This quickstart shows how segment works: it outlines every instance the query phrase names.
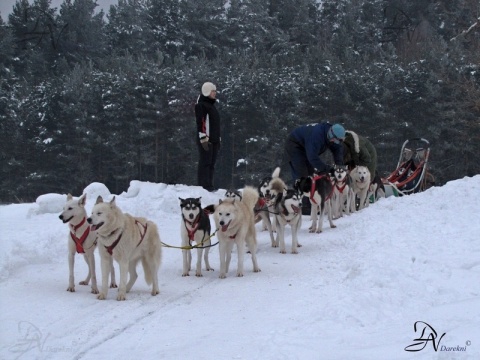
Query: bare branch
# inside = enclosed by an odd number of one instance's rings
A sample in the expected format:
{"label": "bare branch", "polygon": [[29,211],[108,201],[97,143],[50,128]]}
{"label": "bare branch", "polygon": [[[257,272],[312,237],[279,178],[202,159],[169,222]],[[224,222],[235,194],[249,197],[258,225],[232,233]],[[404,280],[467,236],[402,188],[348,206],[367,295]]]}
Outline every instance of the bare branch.
{"label": "bare branch", "polygon": [[462,31],[461,33],[454,37],[449,40],[452,41],[453,41],[460,37],[464,37],[467,35],[477,27],[480,27],[480,17],[479,17],[476,22],[472,25],[466,30]]}

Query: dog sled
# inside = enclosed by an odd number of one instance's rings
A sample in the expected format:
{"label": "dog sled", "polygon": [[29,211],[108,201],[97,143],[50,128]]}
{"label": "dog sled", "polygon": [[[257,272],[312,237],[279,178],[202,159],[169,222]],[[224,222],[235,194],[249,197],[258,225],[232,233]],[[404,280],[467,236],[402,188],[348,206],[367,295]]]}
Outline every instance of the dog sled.
{"label": "dog sled", "polygon": [[425,138],[415,138],[414,139],[406,140],[403,144],[398,162],[397,167],[392,173],[385,178],[382,178],[382,182],[385,188],[385,196],[401,196],[421,192],[433,185],[433,177],[428,171],[428,162],[430,151],[430,144]]}

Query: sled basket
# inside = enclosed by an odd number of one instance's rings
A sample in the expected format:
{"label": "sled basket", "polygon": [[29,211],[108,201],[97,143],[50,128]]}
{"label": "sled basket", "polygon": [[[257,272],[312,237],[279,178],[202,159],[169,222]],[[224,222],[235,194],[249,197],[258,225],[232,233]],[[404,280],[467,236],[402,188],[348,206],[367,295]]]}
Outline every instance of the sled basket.
{"label": "sled basket", "polygon": [[427,167],[430,150],[430,144],[426,139],[420,138],[416,138],[407,140],[403,144],[398,162],[397,167],[392,173],[385,178],[381,179],[385,189],[386,196],[402,196],[423,191],[427,188],[426,179]]}

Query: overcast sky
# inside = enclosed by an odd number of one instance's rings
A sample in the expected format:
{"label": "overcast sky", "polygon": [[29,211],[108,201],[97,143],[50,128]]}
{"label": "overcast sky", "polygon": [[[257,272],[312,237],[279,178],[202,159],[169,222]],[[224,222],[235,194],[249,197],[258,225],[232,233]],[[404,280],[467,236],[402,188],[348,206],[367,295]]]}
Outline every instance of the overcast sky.
{"label": "overcast sky", "polygon": [[[16,0],[0,0],[0,12],[2,17],[5,21],[8,19],[8,15],[11,13],[16,2]],[[108,13],[108,10],[111,4],[117,4],[117,0],[96,0],[99,6],[96,10],[103,8],[105,13]],[[57,7],[57,13],[59,8],[63,0],[51,0],[51,7]],[[30,3],[33,3],[33,0],[29,0]]]}

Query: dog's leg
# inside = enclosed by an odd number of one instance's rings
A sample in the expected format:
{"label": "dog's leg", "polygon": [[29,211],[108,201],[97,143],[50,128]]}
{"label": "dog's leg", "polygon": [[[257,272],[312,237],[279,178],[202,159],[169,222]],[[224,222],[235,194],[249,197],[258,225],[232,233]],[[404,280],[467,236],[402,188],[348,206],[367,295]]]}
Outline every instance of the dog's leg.
{"label": "dog's leg", "polygon": [[325,203],[322,198],[322,202],[318,207],[319,209],[318,224],[316,231],[316,233],[321,233],[323,230],[323,224],[325,209]]}
{"label": "dog's leg", "polygon": [[[182,249],[183,263],[183,268],[182,277],[190,276],[189,275],[190,265],[191,261],[191,257],[190,250],[184,249]],[[185,246],[183,242],[182,241],[182,246]]]}
{"label": "dog's leg", "polygon": [[[117,299],[117,301],[122,301],[126,300],[126,281],[128,274],[129,268],[129,264],[128,260],[124,259],[120,259],[122,260],[119,262],[120,276],[120,282],[118,290]],[[130,279],[129,285],[130,283],[132,279]]]}
{"label": "dog's leg", "polygon": [[277,220],[276,229],[277,227],[277,241],[279,242],[280,252],[280,253],[285,254],[286,254],[285,243],[285,237],[284,239],[285,233],[285,225],[281,224],[280,221]]}
{"label": "dog's leg", "polygon": [[[203,248],[197,248],[197,255],[196,270],[196,274],[194,274],[198,277],[202,277],[201,266],[202,264]],[[204,245],[199,245],[202,246]]]}
{"label": "dog's leg", "polygon": [[[244,273],[244,250],[246,245],[245,244],[245,236],[246,234],[242,232],[242,234],[237,234],[235,241],[237,248],[237,277],[242,277],[244,276],[243,271]],[[251,256],[254,256],[253,252]]]}
{"label": "dog's leg", "polygon": [[365,206],[366,197],[367,193],[366,189],[362,189],[359,195],[359,210],[362,210]]}
{"label": "dog's leg", "polygon": [[345,209],[345,213],[346,215],[350,215],[350,211],[351,205],[350,200],[351,202],[350,189],[349,187],[348,184],[344,190],[344,195],[342,203],[342,210],[343,208]]}
{"label": "dog's leg", "polygon": [[[129,280],[126,286],[126,293],[130,292],[131,289],[136,281],[138,277],[138,274],[136,270],[137,265],[138,261],[134,260],[136,261],[130,261],[128,265],[129,279]],[[147,275],[146,271],[151,270],[146,268],[145,273]],[[144,268],[149,265],[147,265],[143,264]],[[121,299],[124,300],[126,299]]]}
{"label": "dog's leg", "polygon": [[113,262],[113,258],[111,255],[109,260],[110,264],[110,276],[111,280],[110,284],[110,288],[116,288],[118,287],[116,282],[115,275],[115,271]]}
{"label": "dog's leg", "polygon": [[208,271],[214,271],[214,269],[210,266],[209,261],[209,253],[211,244],[211,240],[207,240],[209,241],[205,242],[205,246],[207,246],[205,250],[204,256],[205,268]]}
{"label": "dog's leg", "polygon": [[97,285],[96,273],[95,268],[95,259],[94,252],[91,252],[88,256],[89,273],[91,273],[91,278],[92,282],[91,287],[91,293],[96,294],[100,293],[99,292]]}
{"label": "dog's leg", "polygon": [[[219,278],[223,279],[226,278],[226,274],[228,271],[227,260],[228,240],[220,240],[219,243],[220,264],[220,271]],[[231,253],[228,254],[231,256]]]}
{"label": "dog's leg", "polygon": [[67,289],[67,291],[71,292],[75,292],[74,275],[74,266],[75,254],[75,250],[73,250],[73,253],[70,249],[68,256],[69,270],[69,285]]}
{"label": "dog's leg", "polygon": [[309,232],[313,233],[316,232],[317,227],[318,213],[318,205],[311,203],[311,217],[312,223],[310,227],[309,228]]}
{"label": "dog's leg", "polygon": [[273,233],[273,228],[269,213],[268,212],[266,213],[262,213],[262,218],[265,220],[263,220],[266,225],[267,229],[268,229],[271,241],[271,246],[274,247],[275,247],[275,241]]}
{"label": "dog's leg", "polygon": [[327,200],[326,205],[326,209],[328,217],[330,228],[336,228],[336,226],[333,222],[332,210],[331,201],[332,200]]}
{"label": "dog's leg", "polygon": [[80,285],[88,285],[91,278],[91,268],[89,256],[88,257],[86,253],[85,252],[83,256],[88,268],[88,274],[86,279],[82,281],[79,282]]}
{"label": "dog's leg", "polygon": [[298,223],[292,224],[292,248],[291,253],[294,254],[298,254],[298,247],[301,246],[298,242],[298,237],[297,233],[301,226],[301,217],[300,217],[297,222]]}
{"label": "dog's leg", "polygon": [[110,271],[112,268],[111,264],[112,258],[113,257],[109,254],[107,252],[103,247],[104,246],[100,246],[99,249],[101,260],[102,281],[102,285],[101,292],[98,294],[97,299],[101,300],[105,300],[107,296],[108,292],[108,280]]}

